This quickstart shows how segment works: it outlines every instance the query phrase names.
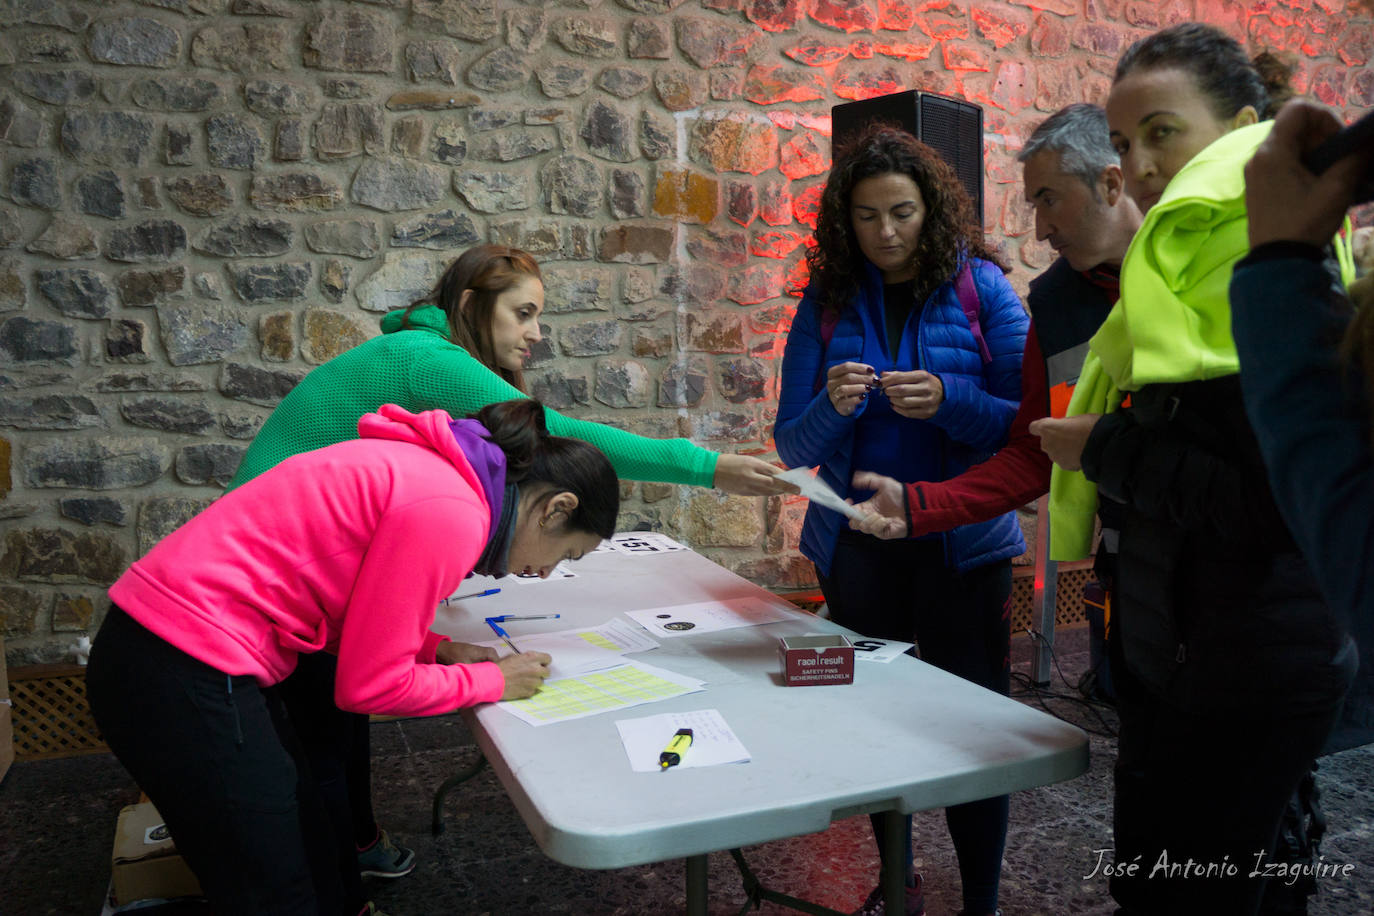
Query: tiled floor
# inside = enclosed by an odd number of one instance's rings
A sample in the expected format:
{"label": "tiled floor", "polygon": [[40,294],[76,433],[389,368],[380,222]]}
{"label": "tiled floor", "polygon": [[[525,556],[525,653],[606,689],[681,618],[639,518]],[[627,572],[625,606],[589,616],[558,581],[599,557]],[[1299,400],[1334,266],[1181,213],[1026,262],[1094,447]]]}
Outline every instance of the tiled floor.
{"label": "tiled floor", "polygon": [[[489,770],[450,796],[444,836],[429,835],[430,797],[441,780],[476,757],[470,734],[457,715],[433,719],[392,721],[374,725],[375,799],[379,816],[397,839],[416,849],[419,865],[406,879],[372,884],[377,904],[392,916],[544,916],[654,916],[684,911],[684,868],[681,861],[603,872],[578,871],[553,863],[542,855]],[[17,764],[0,785],[0,916],[97,916],[109,878],[109,850],[117,811],[138,794],[118,763],[107,755]],[[1096,850],[1110,847],[1112,740],[1104,732],[1116,722],[1110,708],[1097,715],[1075,701],[1050,700],[1051,710],[1093,731],[1091,770],[1076,780],[1014,795],[1001,896],[1005,916],[1106,916],[1112,912],[1104,880],[1090,877]],[[1314,916],[1352,916],[1374,912],[1374,744],[1323,759],[1320,779],[1331,827],[1323,847],[1326,862],[1354,864],[1351,878],[1325,881],[1309,912]],[[825,833],[776,842],[745,850],[753,870],[773,889],[846,910],[855,907],[875,881],[876,856],[866,816],[837,822]],[[947,916],[959,910],[958,877],[941,813],[931,812],[916,817],[916,839],[930,916]],[[745,901],[729,854],[710,857],[711,914],[738,914]],[[1066,629],[1059,633],[1059,661],[1073,683],[1088,665],[1085,629]],[[1020,637],[1013,648],[1017,671],[1028,671],[1029,642]],[[1071,695],[1057,673],[1051,690]],[[764,903],[762,915],[792,912]]]}

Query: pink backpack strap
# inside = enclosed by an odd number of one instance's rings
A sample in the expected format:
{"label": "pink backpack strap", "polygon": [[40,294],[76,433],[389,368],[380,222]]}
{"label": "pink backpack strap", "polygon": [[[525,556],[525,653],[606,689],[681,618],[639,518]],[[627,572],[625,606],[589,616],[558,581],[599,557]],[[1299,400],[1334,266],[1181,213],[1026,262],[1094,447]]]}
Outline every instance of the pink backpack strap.
{"label": "pink backpack strap", "polygon": [[981,306],[969,261],[966,261],[956,277],[956,292],[974,338],[977,344],[984,364],[991,362],[991,355],[982,332],[979,315]]}

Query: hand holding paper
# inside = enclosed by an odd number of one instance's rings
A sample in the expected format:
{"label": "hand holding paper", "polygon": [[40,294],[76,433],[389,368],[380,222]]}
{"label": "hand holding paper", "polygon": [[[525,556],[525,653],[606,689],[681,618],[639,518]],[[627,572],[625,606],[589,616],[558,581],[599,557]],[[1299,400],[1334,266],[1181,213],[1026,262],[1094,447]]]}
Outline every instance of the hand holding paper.
{"label": "hand holding paper", "polygon": [[822,480],[807,468],[797,467],[777,475],[777,479],[796,485],[803,496],[820,505],[843,514],[852,519],[861,520],[867,517],[865,513],[845,501]]}

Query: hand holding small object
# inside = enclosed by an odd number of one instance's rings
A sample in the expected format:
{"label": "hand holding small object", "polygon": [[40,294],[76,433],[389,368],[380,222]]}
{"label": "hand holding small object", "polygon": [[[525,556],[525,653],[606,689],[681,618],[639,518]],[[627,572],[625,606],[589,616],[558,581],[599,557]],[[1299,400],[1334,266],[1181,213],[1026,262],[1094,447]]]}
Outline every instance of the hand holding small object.
{"label": "hand holding small object", "polygon": [[937,413],[944,399],[943,383],[937,375],[921,370],[884,372],[879,379],[880,388],[899,415],[914,419],[929,419]]}
{"label": "hand holding small object", "polygon": [[1082,453],[1095,425],[1102,417],[1098,414],[1083,414],[1064,418],[1041,418],[1029,424],[1029,432],[1039,437],[1041,450],[1047,454],[1052,462],[1069,471],[1081,471]]}
{"label": "hand holding small object", "polygon": [[826,387],[827,393],[833,407],[842,416],[852,415],[858,405],[878,382],[875,370],[870,366],[855,362],[844,362],[831,367],[827,372]]}
{"label": "hand holding small object", "polygon": [[525,652],[502,657],[495,662],[501,670],[505,679],[505,686],[501,700],[521,699],[534,695],[540,688],[545,678],[549,676],[549,667],[552,657],[542,652]]}
{"label": "hand holding small object", "polygon": [[884,539],[893,539],[905,537],[909,528],[903,491],[904,485],[893,478],[871,472],[860,471],[853,474],[852,485],[857,490],[874,490],[874,497],[855,506],[866,515],[860,519],[850,519],[850,528]]}

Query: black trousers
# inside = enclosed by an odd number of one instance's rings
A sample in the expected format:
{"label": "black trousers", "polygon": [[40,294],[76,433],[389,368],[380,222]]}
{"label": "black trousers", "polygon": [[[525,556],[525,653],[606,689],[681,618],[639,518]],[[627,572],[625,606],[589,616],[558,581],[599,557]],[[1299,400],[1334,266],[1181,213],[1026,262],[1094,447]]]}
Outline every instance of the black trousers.
{"label": "black trousers", "polygon": [[370,719],[368,715],[340,710],[335,703],[334,694],[338,659],[327,651],[300,656],[296,669],[278,685],[279,692],[291,718],[303,749],[339,834],[360,848],[368,847],[379,835],[371,801],[371,760]]}
{"label": "black trousers", "polygon": [[1274,847],[1283,813],[1338,717],[1339,704],[1325,711],[1297,713],[1263,709],[1204,713],[1183,710],[1146,689],[1131,672],[1113,645],[1113,672],[1120,722],[1114,796],[1115,863],[1118,868],[1138,862],[1134,874],[1112,876],[1109,890],[1126,916],[1252,916],[1259,911],[1266,884],[1264,863],[1274,861]]}
{"label": "black trousers", "polygon": [[93,716],[110,748],[162,814],[180,850],[219,916],[356,916],[365,904],[352,839],[341,845],[285,711],[274,690],[260,688],[250,676],[230,676],[178,650],[116,607],[111,608],[94,642],[87,671],[87,690]]}
{"label": "black trousers", "polygon": [[[818,576],[832,620],[864,635],[917,643],[921,658],[932,665],[1006,696],[1010,688],[1010,611],[1011,573],[1009,561],[996,562],[959,574],[947,568],[940,540],[882,540],[847,530],[839,536],[829,575]],[[1009,811],[1009,796],[1000,796],[946,808],[946,820],[959,862],[965,910],[971,914],[992,913],[996,908]],[[912,857],[910,849],[900,867],[910,874]]]}

